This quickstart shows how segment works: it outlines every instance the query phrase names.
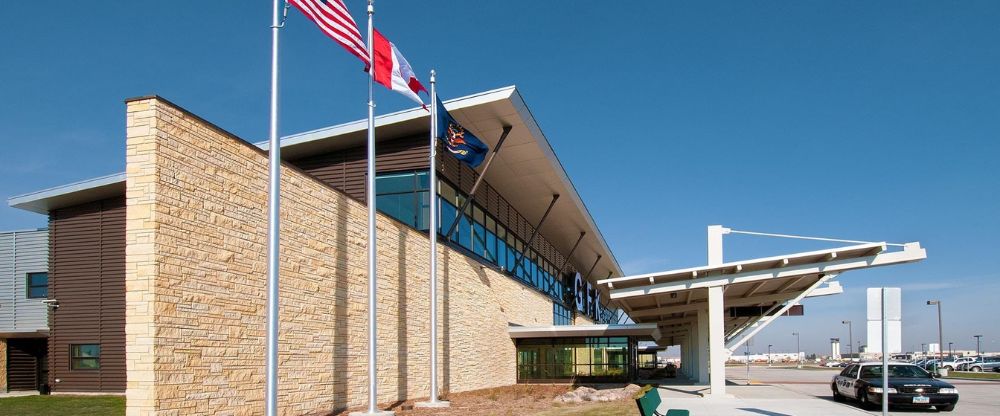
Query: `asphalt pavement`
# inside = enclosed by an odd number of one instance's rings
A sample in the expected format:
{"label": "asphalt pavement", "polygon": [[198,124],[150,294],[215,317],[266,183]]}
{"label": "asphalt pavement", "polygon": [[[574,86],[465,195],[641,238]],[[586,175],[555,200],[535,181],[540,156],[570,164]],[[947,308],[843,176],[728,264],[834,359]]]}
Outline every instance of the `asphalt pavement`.
{"label": "asphalt pavement", "polygon": [[[770,367],[751,367],[749,385],[745,367],[729,367],[727,371],[727,398],[702,398],[702,394],[708,391],[707,386],[696,385],[684,379],[674,379],[661,385],[659,392],[664,403],[659,409],[662,413],[671,408],[691,410],[691,414],[700,416],[713,415],[726,416],[735,415],[797,416],[880,415],[881,411],[865,411],[854,402],[838,403],[832,400],[830,385],[833,376],[839,373],[840,369],[805,369]],[[889,415],[945,414],[959,416],[1000,416],[1000,381],[946,380],[959,389],[960,399],[956,409],[950,413],[942,412],[932,409],[891,409]]]}

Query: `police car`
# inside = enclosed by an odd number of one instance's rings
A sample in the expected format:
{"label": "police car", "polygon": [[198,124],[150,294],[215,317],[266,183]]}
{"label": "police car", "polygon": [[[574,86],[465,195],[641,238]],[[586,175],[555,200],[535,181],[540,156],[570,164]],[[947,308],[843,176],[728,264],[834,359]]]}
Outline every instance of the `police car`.
{"label": "police car", "polygon": [[[959,397],[957,389],[951,384],[935,378],[927,371],[913,364],[892,362],[889,365],[889,387],[888,396],[890,405],[895,406],[936,407],[937,410],[946,412],[954,410]],[[882,364],[877,361],[850,365],[834,378],[831,385],[834,401],[844,401],[847,397],[858,401],[863,408],[872,409],[880,407],[882,400]]]}

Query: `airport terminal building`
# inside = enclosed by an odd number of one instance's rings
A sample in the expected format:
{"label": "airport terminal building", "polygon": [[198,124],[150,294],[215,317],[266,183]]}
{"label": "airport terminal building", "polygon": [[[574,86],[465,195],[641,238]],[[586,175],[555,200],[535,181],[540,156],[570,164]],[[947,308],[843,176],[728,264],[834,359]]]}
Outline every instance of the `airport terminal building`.
{"label": "airport terminal building", "polygon": [[[418,108],[376,117],[378,317],[377,370],[378,402],[385,404],[429,396],[429,197],[438,198],[438,384],[445,393],[537,382],[616,382],[633,380],[657,348],[680,345],[683,375],[711,386],[711,395],[725,395],[725,359],[748,338],[806,298],[843,292],[835,278],[845,271],[921,260],[927,255],[917,242],[897,247],[878,242],[732,263],[722,260],[723,226],[709,227],[708,266],[626,277],[516,87],[506,87],[444,102],[450,114],[495,150],[506,127],[511,129],[487,171],[471,169],[446,152],[437,151],[438,195],[429,195],[429,114]],[[252,144],[162,98],[149,96],[126,100],[126,172],[9,198],[9,205],[48,216],[48,228],[37,232],[34,264],[11,270],[11,286],[45,288],[45,296],[22,302],[37,318],[27,335],[6,327],[24,317],[0,318],[0,348],[10,351],[33,338],[34,364],[33,385],[55,393],[125,393],[129,414],[256,414],[264,405],[268,156],[266,146]],[[284,414],[321,414],[367,403],[368,377],[366,153],[366,121],[362,120],[282,138],[279,369],[279,404]],[[473,184],[481,173],[485,183],[469,198]],[[4,239],[0,237],[0,272],[5,264]],[[0,365],[6,383],[11,354]],[[31,388],[25,374],[18,388]],[[639,346],[642,341],[654,341],[660,347]],[[444,236],[458,218],[454,235]]]}
{"label": "airport terminal building", "polygon": [[[158,96],[126,100],[126,172],[10,198],[9,205],[48,216],[48,290],[47,370],[37,380],[55,394],[85,392],[126,393],[129,414],[176,411],[182,414],[251,413],[262,407],[264,381],[267,149],[247,142]],[[620,275],[622,270],[516,88],[506,87],[445,102],[450,113],[493,148],[506,125],[512,129],[449,242],[440,236],[453,222],[479,172],[438,151],[440,222],[438,263],[440,384],[447,393],[536,381],[625,380],[633,373],[638,341],[657,339],[656,325],[613,325],[626,319],[619,308],[608,307],[607,294],[595,281]],[[365,147],[366,122],[358,121],[286,137],[282,141],[280,404],[292,415],[363,405],[367,394]],[[378,294],[378,378],[380,403],[424,397],[429,393],[428,210],[429,127],[427,112],[419,108],[377,117]],[[554,358],[553,341],[562,346]]]}

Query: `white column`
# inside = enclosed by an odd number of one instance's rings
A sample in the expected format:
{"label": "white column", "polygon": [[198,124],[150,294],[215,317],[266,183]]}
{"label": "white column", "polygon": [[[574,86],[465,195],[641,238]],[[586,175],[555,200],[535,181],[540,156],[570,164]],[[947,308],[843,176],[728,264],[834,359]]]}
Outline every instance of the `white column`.
{"label": "white column", "polygon": [[691,366],[691,361],[689,357],[690,353],[690,330],[687,335],[682,339],[680,349],[681,364],[680,373],[689,378],[690,378],[688,374]]}
{"label": "white column", "polygon": [[709,358],[710,354],[709,349],[709,314],[707,309],[699,309],[697,312],[697,336],[696,359],[698,367],[697,378],[699,384],[709,384]]}
{"label": "white column", "polygon": [[678,370],[681,375],[686,375],[686,364],[690,362],[688,360],[686,355],[688,350],[687,346],[687,342],[686,338],[682,338],[680,342],[679,351],[679,355],[681,362],[681,366]]}
{"label": "white column", "polygon": [[707,227],[708,243],[708,265],[718,265],[723,263],[723,235],[728,234],[731,230],[720,225],[712,225]]}
{"label": "white column", "polygon": [[724,328],[723,285],[708,288],[708,327],[709,349],[710,357],[709,362],[711,374],[710,378],[711,396],[715,398],[726,397],[725,376],[725,362],[727,358],[727,350],[725,349]]}
{"label": "white column", "polygon": [[[718,398],[726,397],[725,386],[725,363],[729,351],[725,349],[724,310],[724,286],[708,287],[708,308],[704,314],[699,310],[699,325],[704,325],[707,339],[705,347],[708,351],[707,356],[703,357],[704,364],[709,367],[712,374],[708,377],[711,389],[710,397]],[[723,264],[723,235],[728,234],[731,230],[720,225],[712,225],[707,227],[707,255],[708,265],[713,266]]]}

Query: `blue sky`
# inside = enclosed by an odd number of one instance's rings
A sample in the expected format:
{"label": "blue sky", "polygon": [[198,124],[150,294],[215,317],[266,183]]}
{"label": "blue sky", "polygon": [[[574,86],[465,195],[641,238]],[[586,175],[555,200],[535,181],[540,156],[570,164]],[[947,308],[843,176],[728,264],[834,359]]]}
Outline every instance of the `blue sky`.
{"label": "blue sky", "polygon": [[[903,287],[905,349],[936,340],[936,310],[923,304],[930,298],[944,300],[945,340],[964,350],[974,348],[973,334],[983,334],[984,349],[1000,352],[1000,329],[987,320],[999,311],[993,302],[1000,291],[996,240],[1000,232],[1000,176],[995,172],[1000,128],[1000,3],[989,1],[636,2],[474,1],[377,2],[376,26],[397,45],[424,80],[432,67],[439,72],[439,91],[445,99],[516,83],[627,274],[705,264],[705,225],[722,224],[738,229],[896,242],[921,241],[930,257],[922,263],[843,274],[844,295],[806,301],[806,316],[781,319],[758,336],[752,350],[793,350],[797,330],[807,351],[827,351],[829,337],[848,338],[841,320],[864,321],[864,288],[886,285]],[[269,89],[270,1],[47,2],[44,12],[29,2],[6,3],[0,90],[0,194],[5,197],[124,170],[124,98],[157,93],[250,141],[266,139]],[[282,135],[365,117],[366,82],[358,61],[326,38],[294,9],[282,37]],[[743,236],[726,237],[726,260],[810,250],[831,245]],[[45,226],[45,217],[13,209],[0,206],[0,230]],[[410,107],[405,97],[380,89],[376,91],[379,114]],[[363,25],[364,1],[347,1],[356,19]],[[863,339],[863,325],[857,324],[854,339]]]}

